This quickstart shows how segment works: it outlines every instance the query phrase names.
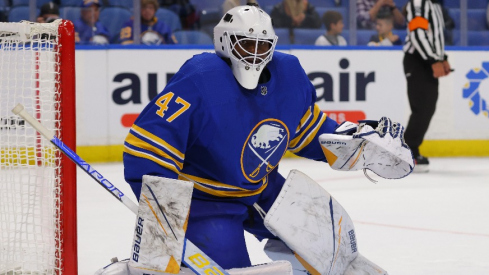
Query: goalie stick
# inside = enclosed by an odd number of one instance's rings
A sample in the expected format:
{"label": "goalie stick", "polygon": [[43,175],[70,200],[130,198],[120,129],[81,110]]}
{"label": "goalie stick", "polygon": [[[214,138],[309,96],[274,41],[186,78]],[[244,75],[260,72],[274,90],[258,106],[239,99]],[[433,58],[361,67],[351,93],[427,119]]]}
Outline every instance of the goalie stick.
{"label": "goalie stick", "polygon": [[[116,198],[137,215],[138,213],[138,206],[114,185],[61,141],[48,129],[41,124],[36,119],[26,112],[22,104],[19,104],[11,111],[15,114],[21,117],[26,121],[37,131],[41,134],[70,159]],[[228,275],[230,274],[221,267],[189,240],[185,238],[184,245],[184,251],[182,259],[183,263],[192,270],[195,274],[204,275],[208,274],[223,275]]]}

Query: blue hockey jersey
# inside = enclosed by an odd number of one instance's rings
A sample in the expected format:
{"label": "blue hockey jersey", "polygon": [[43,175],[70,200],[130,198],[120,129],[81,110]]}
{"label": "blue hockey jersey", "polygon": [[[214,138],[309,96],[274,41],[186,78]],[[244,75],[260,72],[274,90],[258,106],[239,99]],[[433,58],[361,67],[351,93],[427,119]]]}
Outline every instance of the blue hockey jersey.
{"label": "blue hockey jersey", "polygon": [[267,66],[271,74],[271,79],[266,83],[260,84],[253,90],[248,90],[240,86],[236,80],[229,65],[214,53],[203,53],[190,58],[174,76],[162,92],[149,103],[138,117],[125,140],[124,155],[125,178],[139,198],[142,176],[147,174],[195,181],[193,197],[203,199],[229,199],[242,201],[246,204],[252,204],[268,184],[268,174],[278,167],[279,162],[287,150],[300,156],[315,160],[326,161],[317,138],[321,133],[332,133],[338,124],[326,116],[315,103],[316,92],[296,57],[275,51],[273,58]]}

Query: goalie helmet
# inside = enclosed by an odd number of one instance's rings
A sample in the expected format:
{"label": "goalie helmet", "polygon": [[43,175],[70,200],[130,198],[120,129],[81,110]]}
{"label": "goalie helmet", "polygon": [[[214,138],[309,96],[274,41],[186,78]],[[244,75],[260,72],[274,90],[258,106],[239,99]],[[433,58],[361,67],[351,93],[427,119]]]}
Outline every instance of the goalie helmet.
{"label": "goalie helmet", "polygon": [[259,78],[263,70],[272,57],[277,40],[272,24],[271,17],[260,8],[255,6],[250,5],[236,7],[228,11],[214,29],[214,43],[216,54],[221,57],[229,59],[231,63],[233,74],[240,85],[247,89],[253,89],[257,87]]}

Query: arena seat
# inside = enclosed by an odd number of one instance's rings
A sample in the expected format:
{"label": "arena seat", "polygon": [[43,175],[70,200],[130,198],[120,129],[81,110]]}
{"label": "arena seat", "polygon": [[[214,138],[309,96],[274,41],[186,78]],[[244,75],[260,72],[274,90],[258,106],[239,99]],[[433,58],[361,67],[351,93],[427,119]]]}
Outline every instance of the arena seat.
{"label": "arena seat", "polygon": [[364,46],[368,44],[372,35],[376,35],[378,33],[374,30],[357,30],[357,45],[362,46]]}
{"label": "arena seat", "polygon": [[297,45],[314,45],[317,38],[325,33],[325,29],[295,29],[294,32],[294,44]]}
{"label": "arena seat", "polygon": [[276,28],[274,29],[275,33],[278,37],[277,45],[289,45],[291,44],[289,30],[288,28]]}
{"label": "arena seat", "polygon": [[[317,8],[318,7],[335,7],[336,5],[334,0],[308,0],[309,3],[313,6]],[[347,2],[348,0],[344,1]],[[341,1],[342,2],[345,0]]]}
{"label": "arena seat", "polygon": [[487,23],[486,10],[484,9],[470,9],[468,10],[467,11],[467,27],[469,31],[478,31],[487,30]]}
{"label": "arena seat", "polygon": [[[107,2],[108,6],[115,7],[122,7],[127,9],[132,10],[133,6],[133,0],[107,0]],[[101,2],[103,2],[102,0]]]}
{"label": "arena seat", "polygon": [[455,29],[459,30],[460,28],[460,9],[452,8],[448,10],[448,12],[450,16],[453,20],[455,24]]}
{"label": "arena seat", "polygon": [[218,23],[222,17],[222,6],[223,0],[209,0],[201,1],[203,0],[199,1],[194,1],[193,3],[197,9],[198,10],[200,11],[200,20],[202,25],[209,24],[214,24],[214,25]]}
{"label": "arena seat", "polygon": [[81,1],[79,0],[60,0],[60,7],[80,7],[81,5]]}
{"label": "arena seat", "polygon": [[81,11],[81,7],[61,7],[60,10],[60,16],[61,18],[69,20],[73,22],[79,19],[81,15],[80,13]]}
{"label": "arena seat", "polygon": [[155,15],[158,19],[162,21],[171,28],[172,32],[182,29],[181,21],[180,20],[179,16],[172,11],[168,9],[163,8],[159,8],[156,13]]}
{"label": "arena seat", "polygon": [[[29,4],[29,0],[12,0],[12,5],[13,7],[18,6],[28,6]],[[53,1],[51,0],[36,0],[36,7],[39,8],[44,4]]]}
{"label": "arena seat", "polygon": [[468,31],[468,46],[489,46],[489,31],[485,30],[487,31]]}
{"label": "arena seat", "polygon": [[212,38],[208,35],[205,33],[200,31],[186,30],[182,30],[174,32],[175,37],[177,40],[179,45],[180,44],[184,44],[203,45],[212,45],[213,43]]}
{"label": "arena seat", "polygon": [[[8,13],[8,18],[9,22],[18,22],[22,20],[29,20],[30,11],[28,6],[17,6],[11,8],[9,14]],[[39,13],[39,9],[37,9],[36,13],[36,17]]]}
{"label": "arena seat", "polygon": [[111,42],[116,42],[118,39],[120,31],[124,23],[130,19],[132,15],[130,11],[124,8],[116,7],[106,7],[101,10],[100,15],[100,20],[103,25],[107,28],[111,36]]}

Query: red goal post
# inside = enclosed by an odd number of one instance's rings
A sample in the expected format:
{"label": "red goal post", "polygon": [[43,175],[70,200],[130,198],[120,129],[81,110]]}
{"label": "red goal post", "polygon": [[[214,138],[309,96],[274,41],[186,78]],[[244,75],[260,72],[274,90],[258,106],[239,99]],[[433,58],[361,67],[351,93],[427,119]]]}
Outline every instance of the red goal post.
{"label": "red goal post", "polygon": [[78,274],[77,261],[76,165],[42,137],[26,123],[11,113],[11,109],[20,103],[70,148],[76,148],[75,81],[75,41],[73,23],[67,20],[56,20],[55,22],[43,24],[23,21],[18,23],[0,23],[0,274]]}

